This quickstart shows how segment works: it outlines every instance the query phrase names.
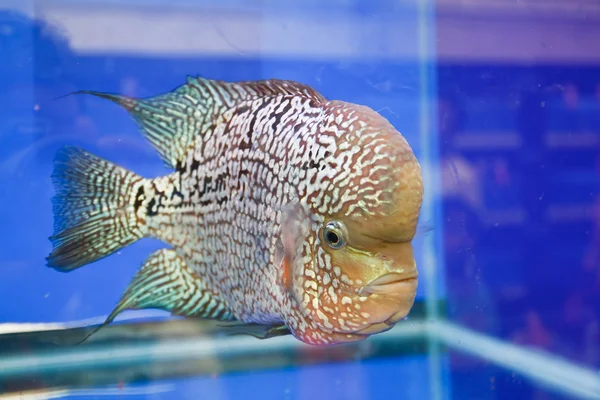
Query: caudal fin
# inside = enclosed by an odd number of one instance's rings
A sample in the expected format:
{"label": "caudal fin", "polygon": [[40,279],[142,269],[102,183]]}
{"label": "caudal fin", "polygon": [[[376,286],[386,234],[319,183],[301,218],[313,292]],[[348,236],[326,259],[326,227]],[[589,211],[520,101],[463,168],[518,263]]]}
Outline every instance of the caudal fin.
{"label": "caudal fin", "polygon": [[53,252],[46,258],[48,267],[64,272],[70,271],[103,258],[132,243],[144,236],[144,227],[139,224],[136,216],[134,194],[143,186],[143,179],[135,174],[89,153],[78,147],[67,147],[57,152],[52,178],[56,193],[53,199],[54,225],[54,234],[49,238],[53,245]]}

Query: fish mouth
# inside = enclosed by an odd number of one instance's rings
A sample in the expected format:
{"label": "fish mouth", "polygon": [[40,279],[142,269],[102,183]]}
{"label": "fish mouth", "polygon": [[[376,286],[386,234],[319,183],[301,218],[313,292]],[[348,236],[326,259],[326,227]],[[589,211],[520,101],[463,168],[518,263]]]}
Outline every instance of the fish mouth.
{"label": "fish mouth", "polygon": [[387,331],[393,328],[397,323],[408,315],[409,309],[402,309],[389,316],[388,318],[381,322],[376,322],[369,325],[364,328],[353,333],[357,334],[362,335],[367,335],[367,336]]}
{"label": "fish mouth", "polygon": [[388,273],[377,278],[362,288],[362,294],[370,294],[391,295],[406,292],[416,288],[418,275],[415,273],[410,275],[395,273]]}
{"label": "fish mouth", "polygon": [[345,330],[341,331],[346,334],[354,335],[362,338],[387,331],[393,328],[397,322],[406,317],[412,308],[414,301],[418,284],[418,274],[415,269],[409,273],[386,273],[373,280],[359,290],[358,296],[369,296],[374,295],[373,299],[366,299],[362,305],[361,310],[370,315],[365,316],[366,321],[361,321],[362,326],[358,329]]}
{"label": "fish mouth", "polygon": [[418,282],[418,273],[415,271],[410,274],[402,273],[388,273],[377,278],[368,284],[362,289],[363,295],[380,295],[385,296],[383,302],[385,303],[379,303],[376,307],[380,312],[380,316],[374,319],[373,323],[356,332],[356,334],[363,335],[371,335],[389,330],[399,321],[407,316],[413,304],[416,293]]}
{"label": "fish mouth", "polygon": [[385,321],[383,322],[375,323],[368,326],[358,331],[354,332],[355,334],[368,336],[376,334],[385,332],[391,329],[395,326],[395,323],[390,321]]}

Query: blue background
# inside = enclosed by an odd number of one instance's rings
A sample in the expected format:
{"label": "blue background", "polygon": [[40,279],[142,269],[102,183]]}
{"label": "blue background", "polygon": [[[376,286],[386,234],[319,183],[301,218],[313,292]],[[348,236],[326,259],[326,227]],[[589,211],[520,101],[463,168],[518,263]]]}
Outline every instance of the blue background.
{"label": "blue background", "polygon": [[[54,151],[67,143],[79,146],[148,177],[166,172],[150,145],[144,141],[126,112],[101,99],[83,96],[57,97],[79,89],[125,93],[141,97],[164,93],[183,83],[187,74],[227,80],[282,78],[308,83],[327,97],[365,104],[381,112],[406,136],[422,163],[438,174],[445,167],[458,182],[458,191],[430,187],[441,208],[437,219],[422,222],[433,226],[439,270],[436,274],[435,292],[448,300],[448,319],[480,332],[526,346],[535,346],[595,369],[600,369],[600,253],[593,250],[600,242],[600,210],[597,199],[600,181],[600,67],[593,65],[534,63],[527,65],[486,62],[464,64],[460,60],[433,62],[416,59],[399,60],[367,56],[356,59],[304,60],[300,57],[195,55],[183,57],[146,54],[79,53],[70,47],[69,39],[44,21],[35,21],[19,13],[0,11],[0,164],[0,220],[2,239],[0,247],[0,322],[66,321],[108,314],[145,257],[161,244],[151,240],[141,241],[108,258],[65,275],[46,268],[44,258],[52,250],[47,238],[52,232],[50,176]],[[363,362],[346,366],[326,366],[179,382],[178,387],[202,387],[202,394],[227,397],[216,385],[230,392],[235,385],[247,386],[246,397],[278,398],[283,391],[291,398],[315,397],[307,388],[318,376],[330,383],[339,377],[344,386],[362,376],[364,386],[357,398],[378,398],[385,394],[425,399],[431,386],[427,356]],[[557,398],[479,360],[450,353],[448,391],[458,398],[530,398],[535,393]],[[395,6],[390,2],[357,1],[345,3],[281,4],[277,7],[247,6],[267,14],[297,7],[317,13],[343,11],[355,17],[384,15],[403,21],[404,45],[417,54],[419,21],[435,32],[434,13],[419,16],[414,9]],[[429,133],[435,148],[425,149],[422,145],[420,114],[424,105],[432,109]],[[330,393],[330,398],[347,398],[340,387]],[[421,79],[424,69],[436,73],[428,77],[431,89]],[[421,265],[424,235],[416,238]],[[425,299],[426,277],[420,282],[419,299]],[[265,27],[264,40],[275,40]],[[363,43],[365,49],[378,43]]]}

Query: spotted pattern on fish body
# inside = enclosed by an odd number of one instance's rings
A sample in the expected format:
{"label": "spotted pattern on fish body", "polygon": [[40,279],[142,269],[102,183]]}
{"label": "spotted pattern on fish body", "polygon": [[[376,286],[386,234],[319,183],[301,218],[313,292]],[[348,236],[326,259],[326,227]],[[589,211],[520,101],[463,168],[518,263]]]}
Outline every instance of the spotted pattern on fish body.
{"label": "spotted pattern on fish body", "polygon": [[[408,143],[386,120],[367,107],[338,101],[329,101],[305,84],[277,80],[231,83],[189,77],[188,82],[172,92],[149,99],[134,99],[123,96],[85,91],[120,104],[132,114],[151,143],[174,172],[166,176],[147,180],[80,150],[68,150],[60,156],[54,175],[56,188],[54,250],[48,258],[49,265],[65,272],[104,257],[142,237],[155,237],[172,246],[150,256],[107,321],[126,308],[159,307],[177,314],[272,325],[285,324],[296,337],[310,345],[362,340],[370,334],[389,329],[396,321],[398,312],[368,312],[375,306],[393,310],[401,306],[404,316],[412,304],[414,293],[364,296],[362,289],[379,274],[397,272],[392,263],[385,264],[386,254],[399,255],[416,287],[416,271],[410,241],[415,233],[423,192],[419,166]],[[349,239],[361,237],[353,227],[373,221],[373,236],[337,252],[324,243],[324,226],[335,219],[346,223]],[[74,204],[68,197],[77,191],[86,204]],[[79,256],[75,249],[83,247],[85,256]],[[118,176],[118,183],[106,186]]]}

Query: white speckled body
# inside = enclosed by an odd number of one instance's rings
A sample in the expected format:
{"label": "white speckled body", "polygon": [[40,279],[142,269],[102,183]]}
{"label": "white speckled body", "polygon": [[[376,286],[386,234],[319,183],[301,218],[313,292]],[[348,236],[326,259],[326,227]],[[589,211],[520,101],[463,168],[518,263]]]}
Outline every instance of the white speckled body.
{"label": "white speckled body", "polygon": [[[384,254],[388,245],[380,244],[377,251],[357,250],[344,262],[322,243],[321,232],[325,223],[337,217],[354,227],[373,221],[380,231],[393,232],[396,243],[409,243],[414,234],[421,204],[422,188],[419,166],[406,140],[383,118],[369,108],[338,101],[328,101],[308,86],[292,82],[275,80],[258,82],[226,83],[198,78],[164,96],[144,101],[121,98],[117,101],[132,112],[162,156],[176,170],[169,175],[152,179],[136,179],[131,182],[128,201],[134,212],[139,235],[156,237],[169,244],[192,272],[194,284],[186,286],[186,297],[175,307],[181,314],[192,313],[202,303],[202,315],[272,325],[284,323],[296,337],[313,344],[357,340],[353,333],[390,318],[391,312],[375,321],[362,305],[370,298],[361,292],[370,275],[349,265],[357,265],[368,254],[363,263],[378,273],[392,269]],[[415,273],[411,247],[406,253],[404,266]],[[291,272],[290,283],[285,285],[285,259]],[[413,303],[413,293],[401,301]]]}
{"label": "white speckled body", "polygon": [[[317,134],[324,112],[317,99],[286,96],[261,98],[241,103],[223,113],[220,122],[213,130],[197,136],[194,147],[187,156],[181,169],[166,177],[158,178],[155,184],[169,199],[175,190],[181,194],[163,202],[156,216],[146,217],[152,234],[173,246],[203,280],[214,297],[222,300],[236,318],[243,321],[269,324],[283,322],[282,309],[289,306],[288,294],[280,286],[280,272],[275,258],[283,205],[301,200],[306,203],[312,177],[318,172],[315,168],[302,168],[323,157],[329,146],[321,142]],[[147,199],[153,198],[153,188],[149,184]]]}

